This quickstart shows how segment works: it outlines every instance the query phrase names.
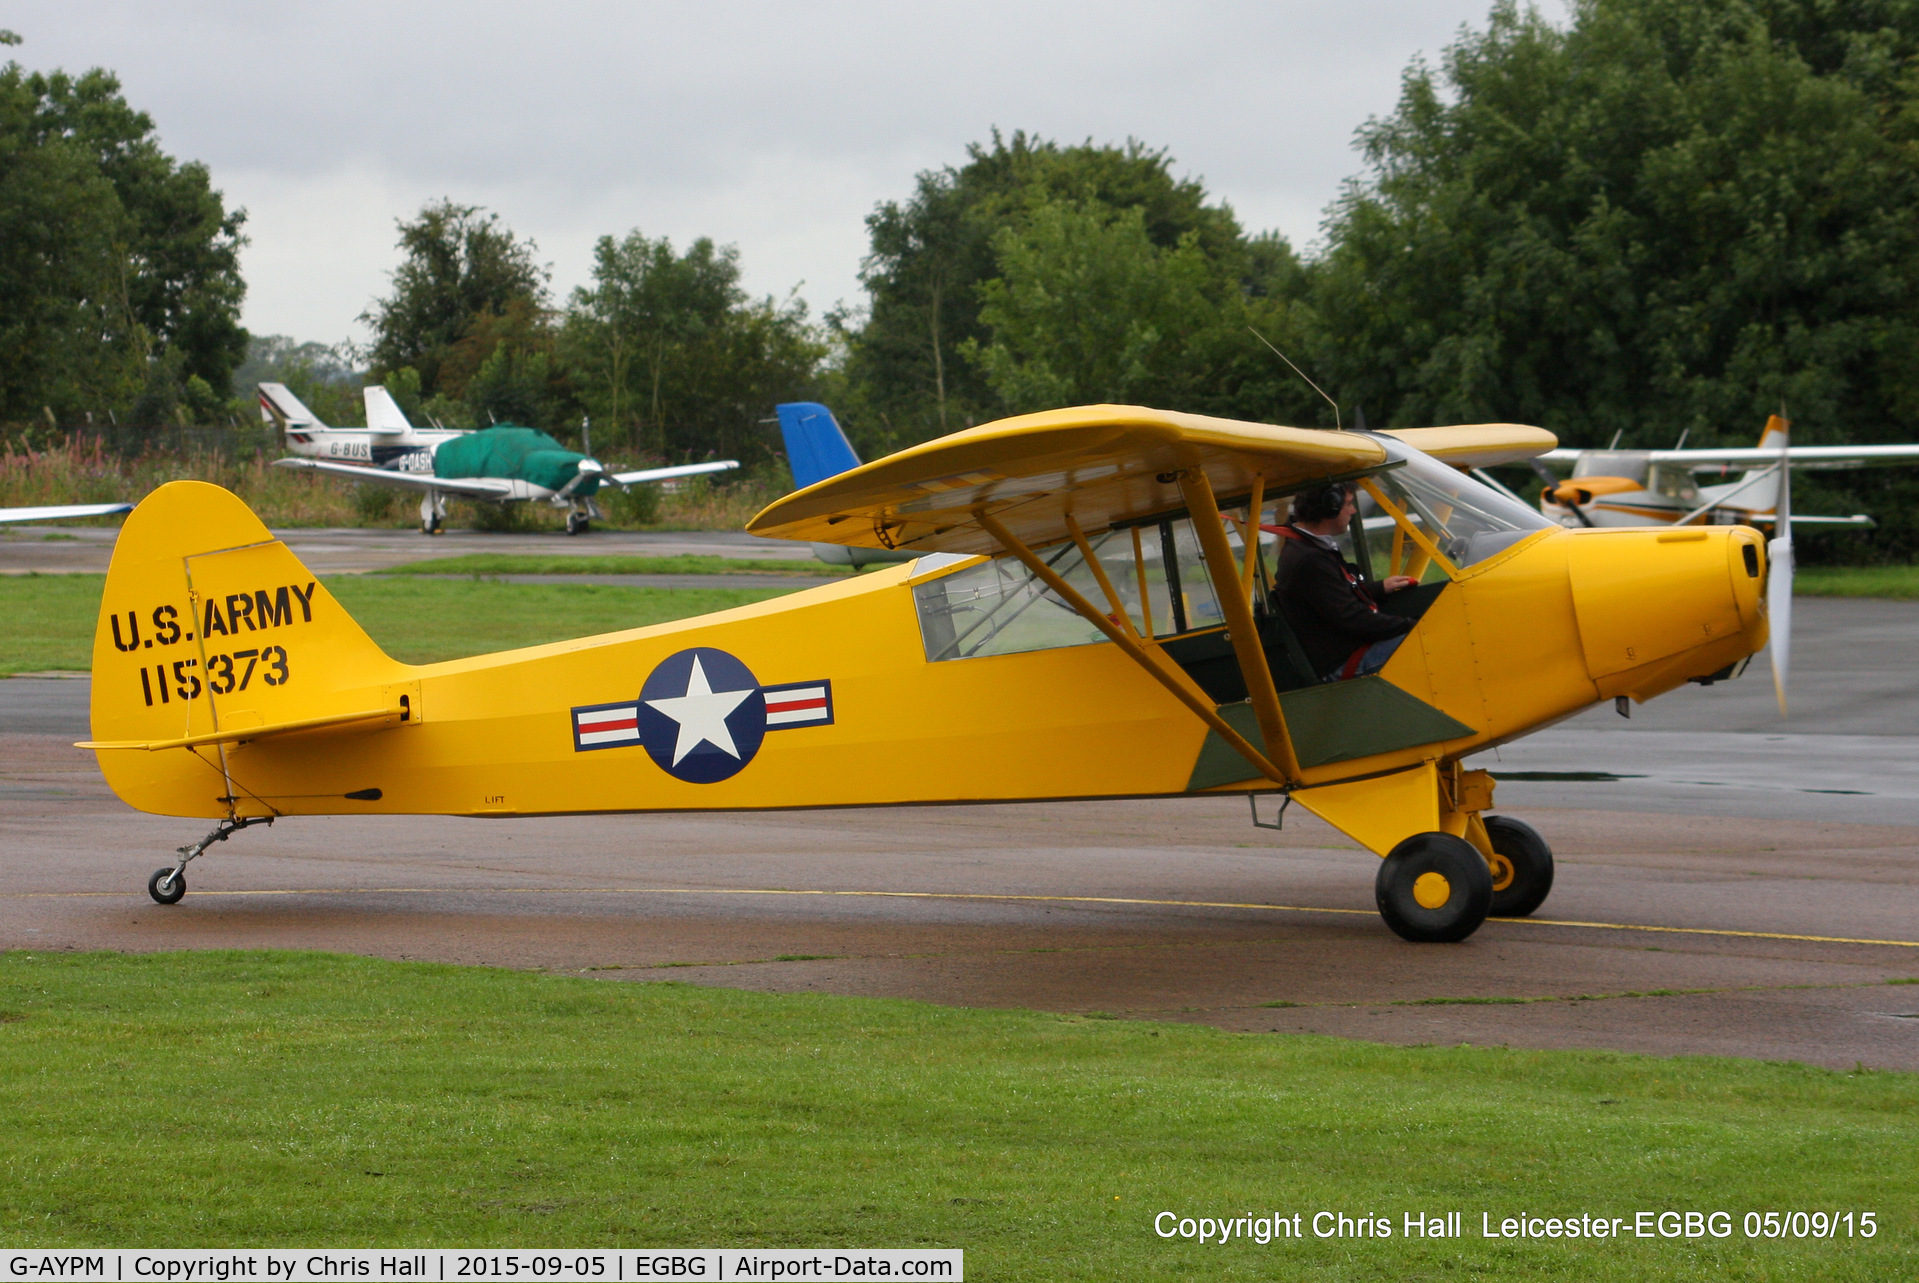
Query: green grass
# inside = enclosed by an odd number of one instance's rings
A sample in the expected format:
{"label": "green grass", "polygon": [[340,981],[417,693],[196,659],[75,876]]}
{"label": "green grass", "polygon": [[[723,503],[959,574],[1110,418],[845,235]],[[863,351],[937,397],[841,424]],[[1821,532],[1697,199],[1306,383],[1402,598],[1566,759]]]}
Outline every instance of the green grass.
{"label": "green grass", "polygon": [[1911,600],[1919,599],[1919,566],[1905,565],[1856,567],[1801,567],[1795,571],[1794,596],[1870,597]]}
{"label": "green grass", "polygon": [[[328,588],[389,655],[408,663],[427,663],[671,621],[781,596],[784,589],[660,589],[582,584],[531,585],[476,581],[340,576],[326,579]],[[0,674],[52,670],[87,671],[104,577],[99,575],[0,576]]]}
{"label": "green grass", "polygon": [[512,574],[579,575],[672,574],[780,574],[816,576],[839,576],[851,572],[847,567],[831,567],[813,560],[737,559],[717,556],[686,554],[668,556],[570,555],[525,555],[488,553],[424,560],[385,568],[372,573],[384,575],[464,575],[487,576]]}
{"label": "green grass", "polygon": [[[1484,1048],[1399,1048],[1322,1038],[806,994],[784,996],[297,953],[38,954],[0,954],[0,1233],[13,1246],[959,1246],[978,1279],[1885,1279],[1911,1276],[1919,1076],[1748,1062]],[[1873,1240],[1482,1240],[1479,1213],[1623,1216],[1642,1210],[1781,1210],[1874,1209],[1883,1228]],[[1321,1209],[1392,1217],[1391,1240],[1207,1244],[1156,1237],[1153,1215],[1311,1214]],[[1463,1212],[1464,1239],[1410,1242],[1399,1235],[1406,1212]]]}

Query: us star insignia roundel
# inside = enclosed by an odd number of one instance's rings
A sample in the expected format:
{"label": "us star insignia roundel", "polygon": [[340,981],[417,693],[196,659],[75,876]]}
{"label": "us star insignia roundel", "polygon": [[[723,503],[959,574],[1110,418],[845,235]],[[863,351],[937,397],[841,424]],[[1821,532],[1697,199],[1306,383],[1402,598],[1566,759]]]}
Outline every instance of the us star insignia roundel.
{"label": "us star insignia roundel", "polygon": [[648,676],[637,700],[572,708],[575,751],[641,746],[656,765],[675,778],[690,783],[715,783],[732,777],[755,758],[768,731],[834,723],[830,680],[763,686],[743,662],[727,652],[706,646],[676,652],[659,663]]}

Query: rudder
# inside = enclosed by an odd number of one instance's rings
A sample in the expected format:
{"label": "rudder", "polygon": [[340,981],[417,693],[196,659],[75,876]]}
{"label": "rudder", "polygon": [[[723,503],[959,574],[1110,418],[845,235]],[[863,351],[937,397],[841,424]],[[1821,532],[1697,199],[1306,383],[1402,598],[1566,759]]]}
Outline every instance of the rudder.
{"label": "rudder", "polygon": [[[106,779],[122,799],[142,810],[181,815],[223,815],[235,793],[225,762],[240,732],[256,728],[261,737],[289,733],[291,728],[370,727],[383,710],[398,720],[401,697],[417,713],[419,696],[409,667],[388,657],[296,557],[237,497],[217,486],[185,480],[161,486],[137,505],[121,529],[105,583],[93,650],[90,744],[157,745],[193,739],[187,747],[101,749],[98,754]],[[274,807],[237,800],[239,814],[270,813]]]}

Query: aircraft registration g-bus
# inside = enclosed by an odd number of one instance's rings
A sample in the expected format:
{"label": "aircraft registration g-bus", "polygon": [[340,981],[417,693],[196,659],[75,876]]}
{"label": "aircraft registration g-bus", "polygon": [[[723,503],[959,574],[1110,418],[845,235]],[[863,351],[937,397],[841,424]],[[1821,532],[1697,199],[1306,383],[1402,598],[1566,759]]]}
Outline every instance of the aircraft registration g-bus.
{"label": "aircraft registration g-bus", "polygon": [[[179,900],[187,861],[240,828],[284,817],[325,814],[555,815],[1280,793],[1383,857],[1374,885],[1384,920],[1407,940],[1458,941],[1488,916],[1530,913],[1551,889],[1552,852],[1526,824],[1490,814],[1494,780],[1461,760],[1604,700],[1645,700],[1685,683],[1731,677],[1768,639],[1768,599],[1780,635],[1790,591],[1791,549],[1746,527],[1568,531],[1456,469],[1532,458],[1556,444],[1543,429],[1496,424],[1372,432],[1304,430],[1120,405],[1030,414],[965,430],[838,474],[771,504],[747,528],[760,536],[917,552],[916,560],[743,608],[613,634],[422,666],[392,660],[236,497],[206,483],[174,482],[151,493],[125,522],[108,576],[95,643],[91,747],[118,796],[145,812],[219,818],[218,827],[148,882],[155,900]],[[1393,523],[1354,549],[1381,571],[1422,580],[1386,601],[1418,622],[1378,675],[1319,683],[1269,593],[1266,555],[1239,536],[1278,497],[1327,479],[1351,479]],[[1784,635],[1775,638],[1775,678],[1783,683]]]}

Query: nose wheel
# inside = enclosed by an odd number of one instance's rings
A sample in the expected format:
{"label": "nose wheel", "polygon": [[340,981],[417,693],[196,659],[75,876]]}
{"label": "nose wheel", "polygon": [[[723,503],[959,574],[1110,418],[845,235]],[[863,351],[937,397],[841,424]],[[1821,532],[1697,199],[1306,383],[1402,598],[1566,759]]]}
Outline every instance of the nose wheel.
{"label": "nose wheel", "polygon": [[590,522],[587,514],[575,511],[567,514],[565,530],[568,535],[577,535],[585,533],[590,529]]}
{"label": "nose wheel", "polygon": [[272,825],[274,817],[270,816],[223,819],[216,829],[198,842],[179,848],[177,852],[180,858],[174,866],[158,869],[150,876],[147,889],[152,899],[158,904],[169,905],[178,903],[184,896],[186,889],[184,870],[187,863],[201,855],[212,844],[225,841],[234,833],[259,824]]}

